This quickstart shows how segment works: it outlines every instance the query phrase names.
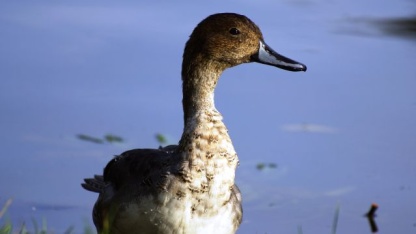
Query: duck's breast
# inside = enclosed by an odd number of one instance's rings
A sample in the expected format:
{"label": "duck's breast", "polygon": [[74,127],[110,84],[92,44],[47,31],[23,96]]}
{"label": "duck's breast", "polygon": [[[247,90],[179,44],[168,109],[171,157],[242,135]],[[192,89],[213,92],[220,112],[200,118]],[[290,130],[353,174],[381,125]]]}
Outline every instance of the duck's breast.
{"label": "duck's breast", "polygon": [[222,206],[216,213],[216,215],[201,215],[194,212],[192,199],[180,198],[172,198],[168,193],[160,193],[157,198],[153,196],[142,197],[140,203],[134,203],[126,204],[119,213],[111,233],[129,233],[133,234],[138,233],[177,234],[193,234],[204,233],[227,234],[235,233],[239,223],[241,212],[240,207],[234,202],[230,202]]}

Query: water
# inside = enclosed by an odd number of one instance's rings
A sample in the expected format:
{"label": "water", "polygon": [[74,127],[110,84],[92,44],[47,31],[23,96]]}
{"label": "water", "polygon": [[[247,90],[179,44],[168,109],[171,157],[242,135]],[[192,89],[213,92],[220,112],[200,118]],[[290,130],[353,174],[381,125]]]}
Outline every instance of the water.
{"label": "water", "polygon": [[[195,24],[211,13],[231,11],[247,15],[261,27],[267,43],[277,51],[308,66],[307,73],[292,73],[257,64],[243,65],[224,72],[216,92],[216,106],[223,115],[240,158],[237,181],[243,193],[244,219],[238,233],[296,233],[299,227],[306,233],[330,233],[336,209],[340,209],[337,233],[370,233],[370,226],[363,216],[374,202],[379,205],[376,220],[381,233],[414,233],[416,229],[416,158],[416,91],[416,63],[414,38],[389,35],[374,21],[413,15],[415,7],[414,2],[404,1],[391,3],[387,1],[346,2],[319,0],[314,1],[198,3],[186,1],[173,4],[108,3],[76,1],[52,4],[46,1],[23,4],[0,2],[0,23],[2,30],[0,41],[0,102],[1,110],[0,119],[2,150],[0,169],[0,204],[13,197],[13,202],[6,216],[17,226],[24,222],[32,228],[32,217],[40,224],[44,218],[51,230],[61,234],[73,224],[77,233],[81,233],[86,225],[92,225],[90,214],[97,195],[85,191],[79,186],[83,178],[99,173],[112,156],[132,148],[157,147],[155,133],[164,133],[172,144],[179,140],[182,130],[180,68],[183,46]],[[119,135],[126,139],[123,144],[94,144],[77,139],[77,133],[100,137],[109,133]],[[257,169],[262,162],[265,166],[262,170]],[[276,168],[266,166],[275,163]]]}

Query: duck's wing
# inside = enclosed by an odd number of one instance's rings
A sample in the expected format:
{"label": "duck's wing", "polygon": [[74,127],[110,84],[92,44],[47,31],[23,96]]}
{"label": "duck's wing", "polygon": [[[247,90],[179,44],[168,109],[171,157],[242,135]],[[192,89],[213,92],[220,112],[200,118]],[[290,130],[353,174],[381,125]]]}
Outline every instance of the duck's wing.
{"label": "duck's wing", "polygon": [[117,190],[125,186],[129,186],[133,184],[143,189],[143,192],[148,189],[152,190],[156,188],[156,186],[161,184],[168,174],[174,173],[175,167],[178,163],[178,158],[174,152],[165,150],[163,149],[137,149],[124,152],[122,155],[116,157],[108,163],[104,171],[104,181],[112,184],[114,190]]}
{"label": "duck's wing", "polygon": [[174,172],[177,164],[178,157],[175,157],[176,145],[170,145],[156,149],[136,149],[127,151],[113,158],[106,166],[104,170],[103,176],[99,175],[95,175],[94,178],[88,178],[84,179],[84,183],[81,184],[83,188],[91,192],[102,193],[107,186],[111,185],[112,189],[116,191],[125,185],[135,184],[144,188],[150,188],[156,185],[160,185],[165,176]]}
{"label": "duck's wing", "polygon": [[178,165],[180,165],[181,160],[177,153],[175,146],[169,146],[158,149],[136,149],[127,151],[109,161],[104,170],[103,175],[96,175],[92,178],[84,179],[83,188],[89,191],[99,193],[99,196],[94,206],[93,213],[93,219],[99,233],[105,229],[105,225],[113,225],[114,217],[119,213],[114,211],[124,209],[125,204],[152,193],[156,193],[161,190],[165,189],[170,180],[177,172]]}
{"label": "duck's wing", "polygon": [[240,224],[241,224],[243,215],[242,200],[242,196],[240,191],[237,185],[235,183],[232,187],[232,196],[230,201],[233,205],[234,203],[234,210],[236,217],[234,221],[237,228]]}

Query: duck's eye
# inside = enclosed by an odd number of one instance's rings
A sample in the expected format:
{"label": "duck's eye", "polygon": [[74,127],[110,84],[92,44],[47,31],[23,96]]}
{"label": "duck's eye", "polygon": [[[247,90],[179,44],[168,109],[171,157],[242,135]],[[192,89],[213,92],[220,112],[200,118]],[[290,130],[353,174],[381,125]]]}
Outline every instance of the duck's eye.
{"label": "duck's eye", "polygon": [[240,34],[240,31],[236,28],[232,28],[228,31],[233,35],[237,35]]}

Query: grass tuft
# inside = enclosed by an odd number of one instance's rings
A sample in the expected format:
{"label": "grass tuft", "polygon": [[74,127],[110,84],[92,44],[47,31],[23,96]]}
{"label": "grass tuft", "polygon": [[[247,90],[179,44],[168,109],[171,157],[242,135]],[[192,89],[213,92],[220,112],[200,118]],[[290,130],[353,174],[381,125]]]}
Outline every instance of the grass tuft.
{"label": "grass tuft", "polygon": [[[10,234],[14,233],[25,234],[41,234],[56,233],[53,231],[48,229],[47,221],[44,217],[40,225],[39,224],[34,218],[32,218],[32,222],[34,231],[33,232],[29,232],[26,227],[26,223],[24,222],[22,223],[18,229],[18,232],[16,232],[16,229],[13,233],[13,226],[9,219],[5,220],[4,222],[3,218],[7,212],[8,209],[12,202],[12,199],[8,199],[1,209],[0,212],[0,234]],[[86,224],[84,228],[84,234],[95,234],[95,230],[86,222]],[[75,233],[75,228],[74,226],[70,226],[65,230],[64,234],[71,234]]]}

